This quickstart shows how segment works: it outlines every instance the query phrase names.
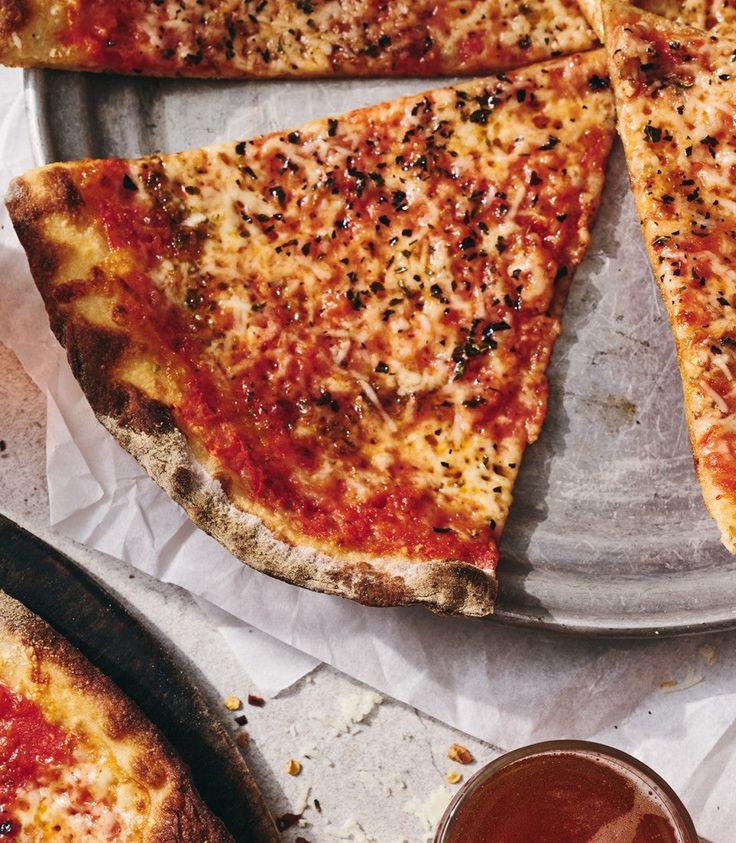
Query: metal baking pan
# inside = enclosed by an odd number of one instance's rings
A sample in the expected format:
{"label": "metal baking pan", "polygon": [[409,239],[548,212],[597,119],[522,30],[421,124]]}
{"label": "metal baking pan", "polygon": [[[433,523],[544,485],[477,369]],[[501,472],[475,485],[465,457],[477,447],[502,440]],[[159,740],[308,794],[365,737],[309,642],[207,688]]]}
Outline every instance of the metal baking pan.
{"label": "metal baking pan", "polygon": [[[736,626],[736,560],[721,546],[716,528],[705,509],[695,475],[683,415],[681,388],[669,326],[647,263],[630,193],[622,150],[617,143],[610,160],[608,180],[588,256],[576,274],[565,314],[564,331],[553,356],[548,418],[539,441],[528,449],[516,488],[512,513],[502,545],[497,621],[591,635],[641,636],[689,633]],[[39,163],[88,157],[133,156],[243,138],[441,84],[438,80],[320,81],[243,81],[159,80],[35,70],[26,74],[26,93]]]}

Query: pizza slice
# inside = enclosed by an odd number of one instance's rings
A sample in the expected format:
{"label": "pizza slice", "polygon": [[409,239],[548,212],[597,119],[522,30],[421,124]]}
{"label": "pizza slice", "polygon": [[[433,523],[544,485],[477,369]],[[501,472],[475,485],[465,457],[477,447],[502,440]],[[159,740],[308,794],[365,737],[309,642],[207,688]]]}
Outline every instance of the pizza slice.
{"label": "pizza slice", "polygon": [[263,0],[257,3],[238,0],[134,0],[128,3],[103,0],[0,0],[0,62],[5,64],[138,73],[161,76],[246,77],[429,75],[465,75],[518,66],[594,47],[596,40],[574,0],[462,0],[405,2],[365,0]]}
{"label": "pizza slice", "polygon": [[539,434],[547,402],[546,370],[571,276],[588,243],[613,133],[613,103],[601,50],[378,105],[269,136],[161,157],[51,165],[16,180],[7,204],[57,335],[98,417],[197,523],[249,565],[293,583],[383,606],[421,602],[439,611],[483,615],[492,610],[498,548],[523,450]]}
{"label": "pizza slice", "polygon": [[[712,8],[708,0],[637,0],[633,5],[652,13],[673,20],[680,20],[701,29],[714,22],[713,11],[721,3],[725,6],[730,0],[714,0]],[[601,42],[604,42],[604,29],[601,0],[578,0],[580,7],[593,30]],[[719,16],[724,17],[727,12],[721,12]]]}
{"label": "pizza slice", "polygon": [[736,40],[719,37],[645,13],[621,3],[609,3],[604,12],[612,82],[616,96],[619,132],[622,137],[646,247],[672,325],[682,378],[687,422],[698,474],[707,507],[717,522],[726,548],[736,553],[736,204],[733,185],[736,172],[736,134],[733,127],[736,110],[736,78],[733,61],[736,54]]}
{"label": "pizza slice", "polygon": [[152,841],[222,843],[233,840],[219,820],[212,815],[194,789],[186,769],[163,738],[119,689],[48,625],[16,601],[0,591],[0,838],[31,843],[86,841],[141,843]]}

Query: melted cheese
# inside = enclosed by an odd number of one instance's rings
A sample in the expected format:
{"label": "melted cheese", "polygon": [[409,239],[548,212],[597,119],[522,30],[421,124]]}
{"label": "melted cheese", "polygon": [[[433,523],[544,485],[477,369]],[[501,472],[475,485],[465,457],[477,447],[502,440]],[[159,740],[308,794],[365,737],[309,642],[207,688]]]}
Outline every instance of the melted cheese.
{"label": "melted cheese", "polygon": [[[636,0],[633,5],[658,15],[674,20],[681,20],[696,27],[704,28],[708,22],[708,15],[711,10],[711,5],[706,3],[706,0]],[[601,0],[579,0],[581,9],[600,41],[605,43],[605,36],[601,6]],[[719,4],[715,3],[712,8]]]}
{"label": "melted cheese", "polygon": [[[86,841],[104,843],[113,840],[129,843],[142,840],[151,824],[151,800],[148,790],[124,765],[129,757],[125,749],[113,752],[114,743],[90,714],[90,706],[55,665],[40,665],[34,649],[22,647],[0,627],[3,651],[0,661],[0,679],[7,690],[37,705],[47,723],[62,730],[71,744],[71,760],[67,763],[44,771],[42,782],[19,787],[10,803],[1,807],[9,814],[19,839],[33,843],[55,840],[71,843]],[[91,708],[97,712],[96,703]]]}
{"label": "melted cheese", "polygon": [[49,784],[31,789],[21,789],[17,795],[17,808],[14,815],[22,830],[21,839],[30,843],[45,843],[50,840],[66,843],[85,841],[92,843],[108,843],[112,840],[128,843],[139,841],[146,823],[147,795],[141,787],[115,769],[114,760],[103,754],[96,758],[88,747],[78,748],[70,767],[61,771],[57,778]]}
{"label": "melted cheese", "polygon": [[[150,169],[160,169],[169,183],[197,186],[187,197],[186,220],[210,220],[197,268],[162,265],[153,280],[179,309],[192,286],[205,290],[208,310],[226,316],[204,352],[211,370],[226,365],[231,379],[252,383],[255,359],[261,372],[267,366],[267,393],[309,403],[291,424],[292,437],[306,441],[336,417],[375,470],[361,470],[327,446],[319,452],[316,466],[293,471],[293,484],[311,499],[334,496],[334,475],[343,478],[345,502],[361,506],[399,479],[427,492],[450,520],[463,513],[462,531],[477,531],[504,524],[524,444],[538,435],[547,389],[543,372],[559,325],[549,313],[561,264],[573,269],[587,241],[587,226],[602,184],[601,166],[610,137],[610,96],[604,89],[593,95],[587,81],[603,71],[595,56],[500,80],[483,80],[345,116],[333,124],[323,120],[289,133],[132,165],[139,184]],[[482,345],[481,330],[499,322],[480,364],[462,358],[473,377],[462,374],[456,362],[465,342]],[[588,135],[601,129],[604,152],[592,167],[588,156]],[[328,393],[342,410],[313,407],[321,393]],[[580,226],[563,236],[564,216],[580,214]],[[428,178],[433,154],[439,168]],[[520,312],[509,301],[520,294]]]}

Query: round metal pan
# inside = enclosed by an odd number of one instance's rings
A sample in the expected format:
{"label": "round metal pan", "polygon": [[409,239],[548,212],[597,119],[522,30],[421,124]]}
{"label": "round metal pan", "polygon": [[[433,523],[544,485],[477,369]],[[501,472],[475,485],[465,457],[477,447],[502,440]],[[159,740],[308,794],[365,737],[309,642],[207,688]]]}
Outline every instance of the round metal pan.
{"label": "round metal pan", "polygon": [[[550,375],[549,412],[541,438],[527,450],[515,492],[512,513],[503,541],[496,621],[588,635],[645,636],[692,633],[736,626],[736,560],[721,546],[717,530],[705,509],[695,475],[683,415],[681,389],[669,327],[644,252],[621,149],[617,144],[610,160],[607,185],[586,260],[576,273],[565,313],[564,332],[555,349]],[[32,70],[26,77],[26,93],[39,163],[88,157],[133,156],[243,138],[297,125],[306,120],[443,84],[437,80],[258,82],[159,80]]]}

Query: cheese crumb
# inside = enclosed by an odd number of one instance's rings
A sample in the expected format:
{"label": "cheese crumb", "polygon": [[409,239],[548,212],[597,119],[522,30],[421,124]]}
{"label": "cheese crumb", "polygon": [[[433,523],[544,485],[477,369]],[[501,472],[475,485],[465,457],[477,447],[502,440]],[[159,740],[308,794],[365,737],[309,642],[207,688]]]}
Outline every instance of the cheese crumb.
{"label": "cheese crumb", "polygon": [[403,806],[402,810],[415,816],[421,823],[424,829],[429,832],[436,827],[452,797],[454,793],[444,786],[440,786],[423,800],[418,797],[413,797]]}
{"label": "cheese crumb", "polygon": [[465,765],[473,763],[475,759],[470,751],[465,747],[459,744],[455,743],[449,747],[447,755],[449,759],[458,763]]}
{"label": "cheese crumb", "polygon": [[242,706],[242,702],[238,696],[234,695],[228,695],[224,700],[224,705],[228,710],[233,711],[239,710]]}
{"label": "cheese crumb", "polygon": [[301,773],[302,769],[302,764],[298,760],[294,759],[290,759],[287,766],[287,773],[291,776],[297,776]]}
{"label": "cheese crumb", "polygon": [[463,778],[462,774],[455,770],[447,772],[446,779],[449,784],[456,784],[460,782]]}
{"label": "cheese crumb", "polygon": [[334,737],[353,733],[357,731],[355,727],[362,723],[372,714],[373,710],[383,702],[383,697],[373,691],[365,691],[357,694],[349,694],[340,698],[340,704],[341,712],[339,717],[335,717],[325,721],[332,731]]}

